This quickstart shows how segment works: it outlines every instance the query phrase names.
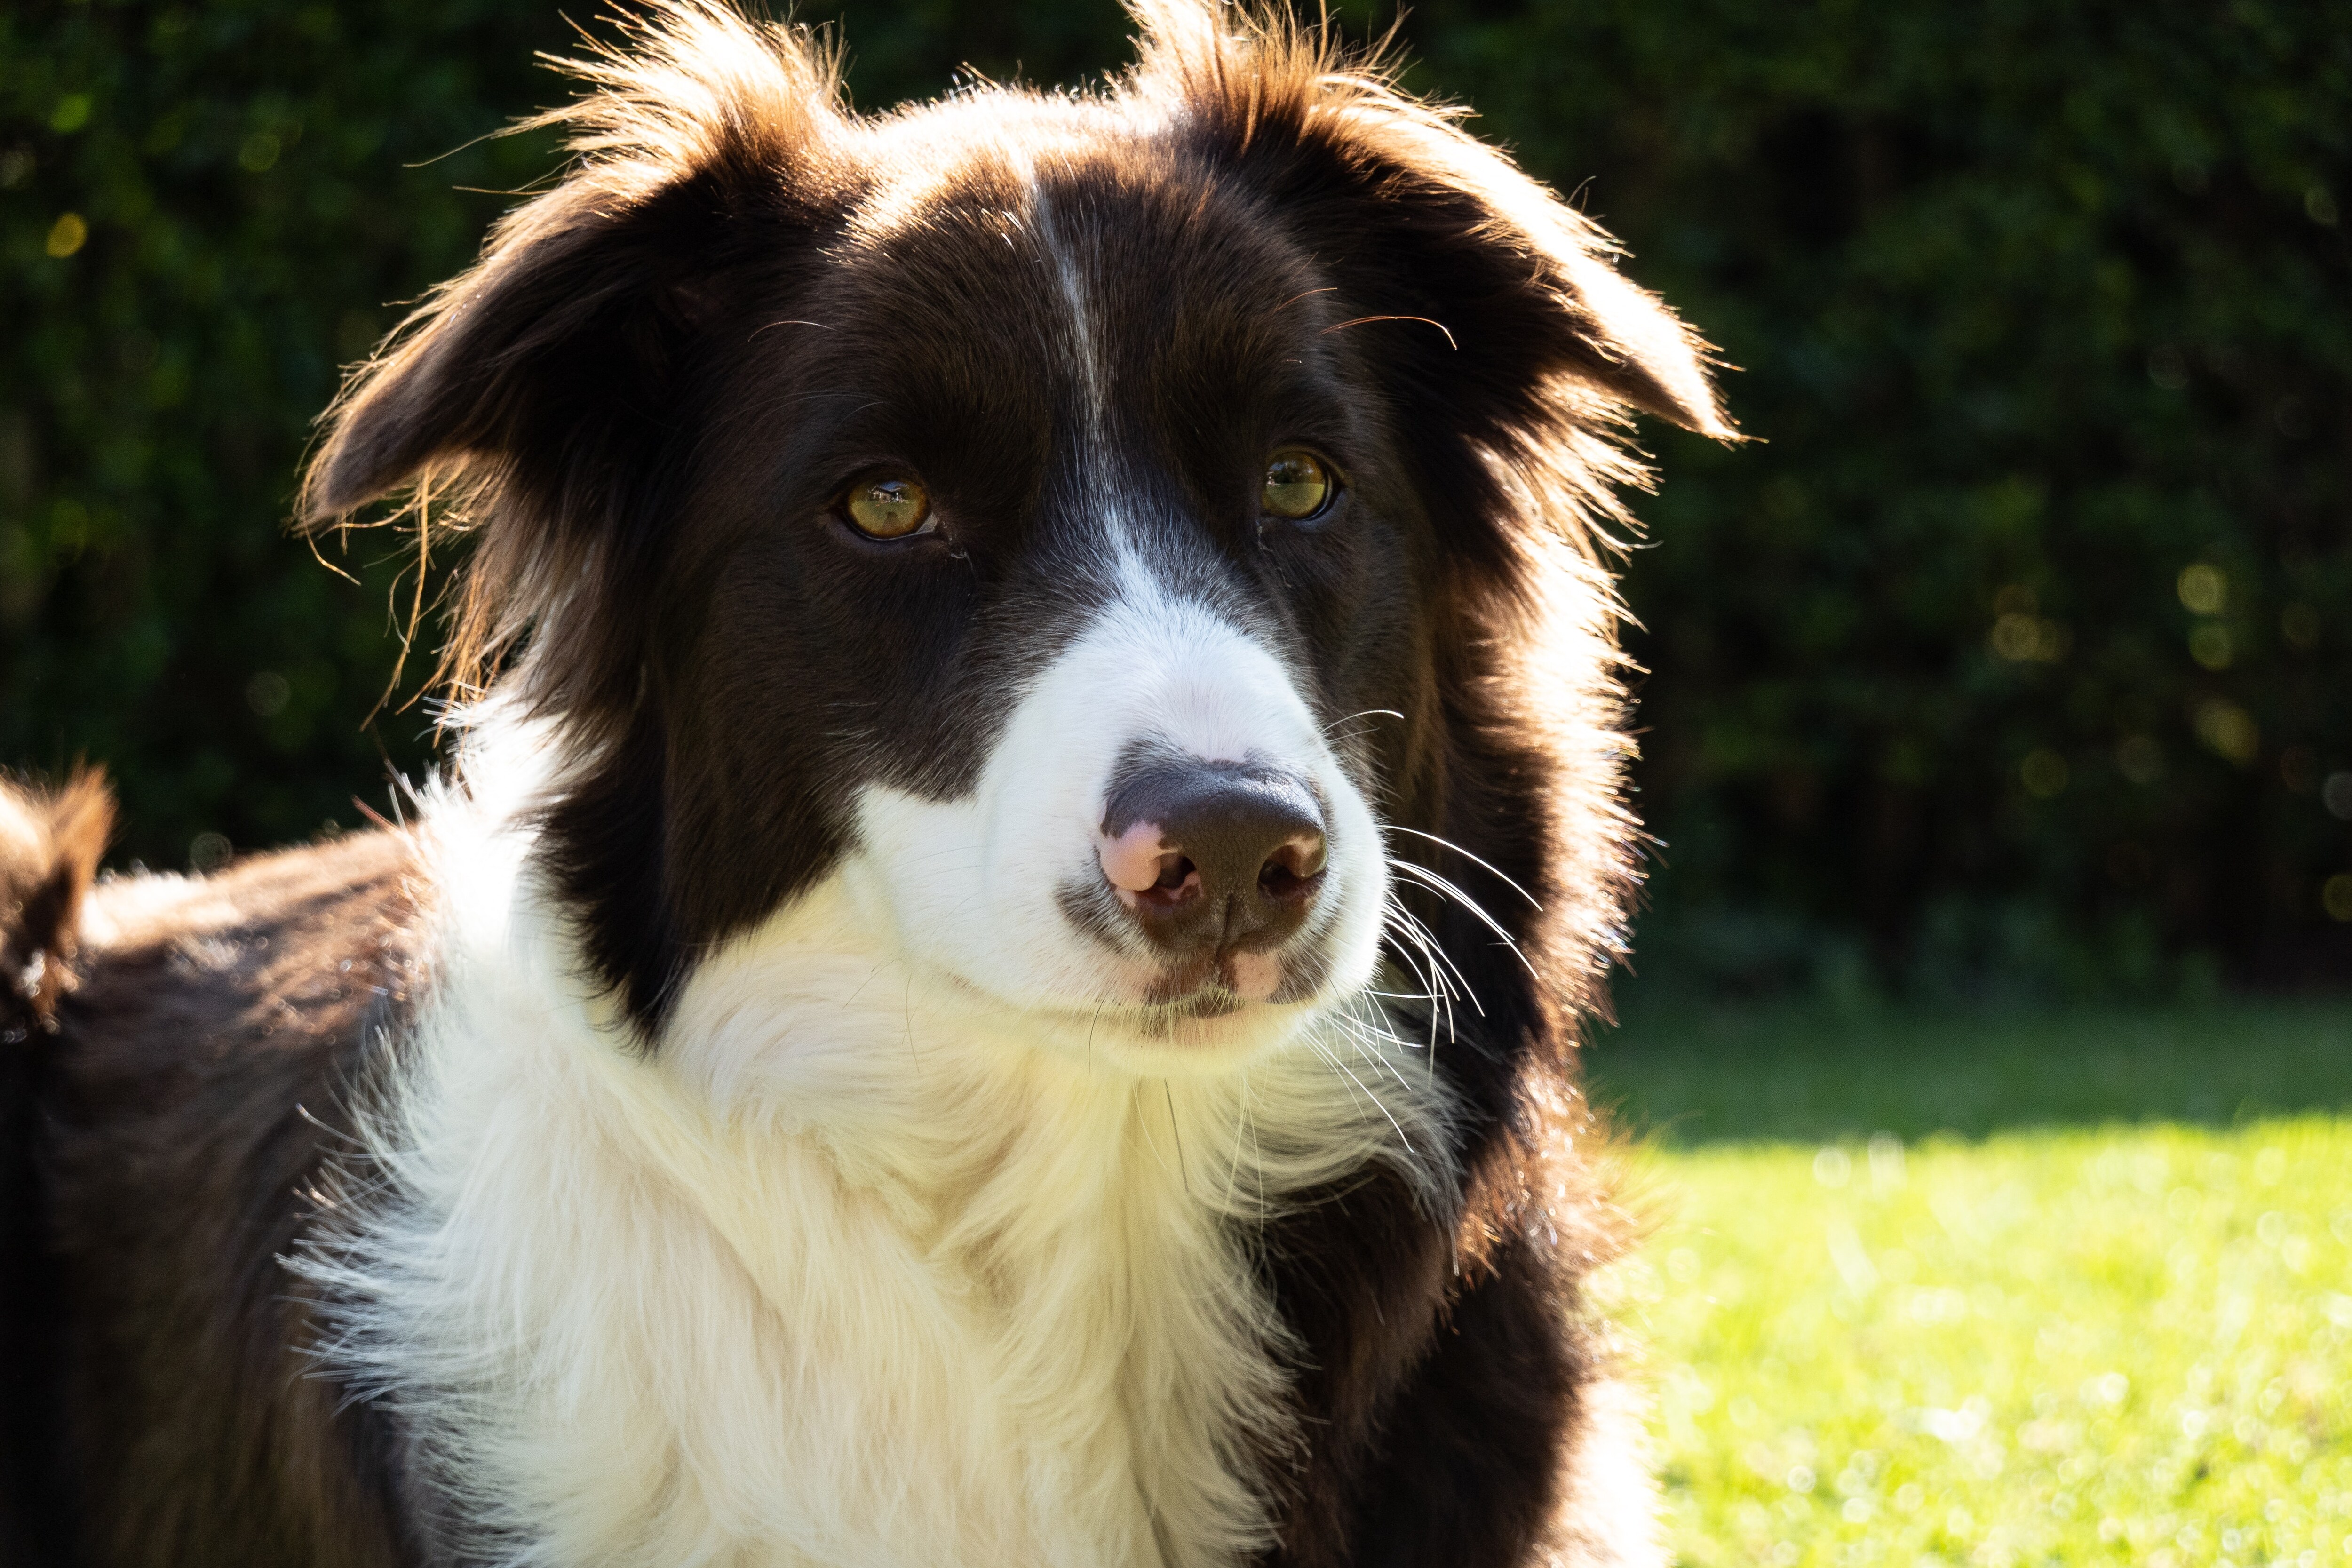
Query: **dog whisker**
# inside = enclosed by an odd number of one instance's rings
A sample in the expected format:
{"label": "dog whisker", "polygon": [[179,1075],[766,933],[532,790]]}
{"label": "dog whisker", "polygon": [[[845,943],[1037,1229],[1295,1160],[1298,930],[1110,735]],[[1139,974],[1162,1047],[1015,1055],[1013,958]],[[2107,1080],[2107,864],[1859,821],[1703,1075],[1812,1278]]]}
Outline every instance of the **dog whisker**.
{"label": "dog whisker", "polygon": [[[1395,926],[1391,927],[1401,931],[1408,944],[1398,955],[1423,980],[1426,990],[1423,999],[1428,1003],[1428,1064],[1433,1072],[1439,1030],[1443,1027],[1448,1040],[1457,1040],[1459,1037],[1450,984],[1442,986],[1434,983],[1412,956],[1411,949],[1419,948],[1424,959],[1431,959],[1430,969],[1437,972],[1438,967],[1429,951],[1428,939],[1413,930]],[[1391,911],[1395,915],[1403,913],[1401,910]],[[1443,979],[1442,970],[1437,978]]]}
{"label": "dog whisker", "polygon": [[1424,955],[1430,960],[1439,980],[1444,982],[1447,1005],[1456,996],[1467,1000],[1481,1016],[1486,1016],[1483,1005],[1466,977],[1430,928],[1400,903],[1391,903],[1390,913],[1395,921],[1401,922]]}
{"label": "dog whisker", "polygon": [[1400,1000],[1420,1000],[1427,1003],[1431,1029],[1431,1048],[1434,1048],[1436,1029],[1442,1017],[1450,1037],[1454,1037],[1451,995],[1432,979],[1414,954],[1416,949],[1422,950],[1423,959],[1428,956],[1421,936],[1395,922],[1392,913],[1389,922],[1390,929],[1402,939],[1394,953],[1423,983],[1424,990],[1419,998],[1399,996]]}
{"label": "dog whisker", "polygon": [[1313,1048],[1328,1062],[1346,1077],[1385,1118],[1395,1131],[1402,1145],[1408,1153],[1414,1152],[1410,1139],[1394,1115],[1381,1100],[1328,1047],[1318,1041]]}
{"label": "dog whisker", "polygon": [[1392,869],[1445,896],[1486,926],[1498,938],[1532,978],[1540,978],[1512,934],[1482,906],[1454,884],[1438,874],[1412,861],[1392,858],[1390,863]]}
{"label": "dog whisker", "polygon": [[1324,727],[1327,733],[1339,726],[1360,718],[1385,717],[1403,721],[1405,716],[1402,711],[1390,709],[1364,709],[1334,720]]}
{"label": "dog whisker", "polygon": [[1421,838],[1458,854],[1490,873],[1524,899],[1532,909],[1540,912],[1543,907],[1538,900],[1517,882],[1486,859],[1448,838],[1398,824],[1389,824],[1389,831],[1402,833]]}

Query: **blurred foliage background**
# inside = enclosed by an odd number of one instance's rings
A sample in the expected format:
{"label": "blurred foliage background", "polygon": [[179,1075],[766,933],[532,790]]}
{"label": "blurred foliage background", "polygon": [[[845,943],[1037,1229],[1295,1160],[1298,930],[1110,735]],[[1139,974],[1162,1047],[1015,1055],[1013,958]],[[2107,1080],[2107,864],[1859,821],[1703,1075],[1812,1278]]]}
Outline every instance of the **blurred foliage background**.
{"label": "blurred foliage background", "polygon": [[[1640,942],[1644,989],[1974,1002],[2345,984],[2352,974],[2352,5],[2347,0],[1916,0],[1900,6],[1736,0],[1426,0],[1403,23],[1411,87],[1474,104],[1475,123],[1629,242],[1631,268],[1723,345],[1732,407],[1759,443],[1735,451],[1645,426],[1666,479],[1626,578],[1643,665],[1642,808],[1662,841]],[[572,36],[552,6],[470,0],[354,7],[270,1],[14,3],[0,22],[0,763],[56,773],[83,756],[111,767],[128,811],[120,858],[197,866],[386,807],[386,770],[419,771],[432,739],[413,697],[429,657],[394,674],[416,584],[390,537],[358,533],[318,560],[283,531],[310,421],[401,307],[467,262],[487,225],[555,160],[544,138],[486,136],[564,89],[532,57]],[[994,79],[1074,82],[1122,61],[1128,25],[1110,0],[866,0],[849,19],[853,90],[866,107],[943,89],[963,61]],[[1388,17],[1339,6],[1358,35]]]}

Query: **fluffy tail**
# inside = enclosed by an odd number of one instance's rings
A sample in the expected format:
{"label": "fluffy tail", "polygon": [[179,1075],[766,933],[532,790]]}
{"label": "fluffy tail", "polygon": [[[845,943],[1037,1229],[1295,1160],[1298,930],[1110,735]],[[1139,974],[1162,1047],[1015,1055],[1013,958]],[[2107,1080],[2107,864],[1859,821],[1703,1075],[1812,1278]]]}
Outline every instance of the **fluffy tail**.
{"label": "fluffy tail", "polygon": [[57,1306],[37,1144],[48,1058],[44,1037],[56,1028],[58,1003],[71,988],[80,905],[113,825],[115,805],[100,774],[88,771],[50,795],[0,782],[0,1340],[9,1350],[0,1367],[0,1563],[31,1565],[64,1561],[71,1504],[62,1495],[60,1410],[55,1374],[60,1358]]}

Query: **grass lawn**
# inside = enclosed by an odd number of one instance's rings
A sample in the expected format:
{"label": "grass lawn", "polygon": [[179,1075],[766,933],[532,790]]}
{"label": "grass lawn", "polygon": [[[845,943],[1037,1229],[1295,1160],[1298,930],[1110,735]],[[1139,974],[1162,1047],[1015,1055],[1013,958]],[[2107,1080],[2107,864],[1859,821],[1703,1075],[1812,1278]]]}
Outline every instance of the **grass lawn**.
{"label": "grass lawn", "polygon": [[2254,1005],[2209,1012],[1989,1020],[1641,1016],[1599,1043],[1589,1061],[1596,1095],[1651,1134],[1635,1163],[1657,1225],[1649,1247],[1604,1285],[1619,1317],[1646,1346],[1675,1546],[1687,1564],[2352,1564],[2352,1007]]}

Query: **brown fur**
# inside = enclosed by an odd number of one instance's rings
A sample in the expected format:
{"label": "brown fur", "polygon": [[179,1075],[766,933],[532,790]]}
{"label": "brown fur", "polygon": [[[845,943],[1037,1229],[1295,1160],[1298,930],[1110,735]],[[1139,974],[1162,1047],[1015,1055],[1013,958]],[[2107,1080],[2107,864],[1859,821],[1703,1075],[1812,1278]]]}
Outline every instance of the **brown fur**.
{"label": "brown fur", "polygon": [[53,1280],[44,1265],[44,1188],[34,1158],[34,1142],[47,1078],[47,1036],[56,1030],[58,1005],[74,989],[82,903],[112,826],[112,801],[100,774],[85,772],[54,795],[0,782],[0,1344],[9,1348],[0,1377],[0,1563],[35,1562],[62,1548],[58,1520],[37,1495],[47,1489],[59,1406],[53,1377],[58,1321]]}
{"label": "brown fur", "polygon": [[387,1564],[400,1561],[392,1495],[400,1471],[383,1424],[331,1384],[308,1375],[311,1303],[280,1265],[333,1181],[339,1124],[351,1092],[401,1018],[418,982],[408,839],[375,832],[243,861],[209,879],[150,878],[99,884],[85,912],[77,984],[58,1037],[43,1043],[43,1125],[36,1144],[47,1220],[25,1273],[41,1283],[41,1315],[53,1333],[37,1405],[62,1420],[27,1443],[16,1500],[23,1534],[75,1563]]}

